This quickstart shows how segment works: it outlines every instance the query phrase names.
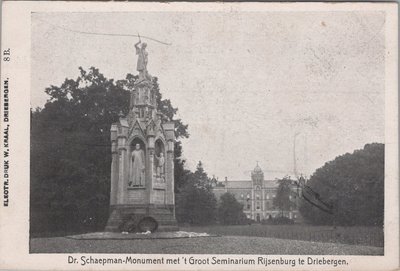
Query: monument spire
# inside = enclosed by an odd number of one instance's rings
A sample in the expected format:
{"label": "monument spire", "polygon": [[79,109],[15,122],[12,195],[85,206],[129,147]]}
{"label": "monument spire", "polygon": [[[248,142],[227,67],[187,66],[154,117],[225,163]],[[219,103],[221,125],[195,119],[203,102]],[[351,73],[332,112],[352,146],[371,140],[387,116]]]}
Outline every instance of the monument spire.
{"label": "monument spire", "polygon": [[157,110],[157,105],[153,82],[152,77],[149,73],[147,68],[148,62],[148,53],[146,50],[147,44],[142,42],[139,35],[139,41],[134,45],[136,50],[137,60],[136,70],[138,71],[139,78],[135,82],[131,91],[130,104],[130,112],[128,116],[128,120],[131,124],[135,119],[152,120],[157,121],[158,117]]}

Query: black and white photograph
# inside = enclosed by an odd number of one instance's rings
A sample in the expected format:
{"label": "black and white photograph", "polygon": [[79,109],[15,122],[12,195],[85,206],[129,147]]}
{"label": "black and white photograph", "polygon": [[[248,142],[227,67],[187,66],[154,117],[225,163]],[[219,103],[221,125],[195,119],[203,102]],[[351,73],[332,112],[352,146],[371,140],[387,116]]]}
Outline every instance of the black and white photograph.
{"label": "black and white photograph", "polygon": [[[29,105],[23,112],[27,121],[26,163],[27,179],[13,180],[10,172],[10,184],[23,181],[26,191],[27,257],[62,256],[61,265],[74,269],[206,268],[217,269],[236,265],[237,270],[333,268],[361,270],[362,257],[353,267],[353,256],[387,256],[399,248],[389,249],[398,236],[398,201],[397,126],[397,53],[397,5],[393,3],[286,3],[186,3],[137,3],[124,10],[123,6],[104,4],[99,10],[86,3],[80,8],[73,2],[51,9],[29,8],[29,62],[29,79],[23,92]],[[2,76],[2,90],[13,91],[11,83],[22,79]],[[9,117],[17,121],[18,100],[14,97]],[[10,137],[19,132],[9,123]],[[18,155],[10,146],[10,157]],[[386,263],[398,263],[395,257]]]}

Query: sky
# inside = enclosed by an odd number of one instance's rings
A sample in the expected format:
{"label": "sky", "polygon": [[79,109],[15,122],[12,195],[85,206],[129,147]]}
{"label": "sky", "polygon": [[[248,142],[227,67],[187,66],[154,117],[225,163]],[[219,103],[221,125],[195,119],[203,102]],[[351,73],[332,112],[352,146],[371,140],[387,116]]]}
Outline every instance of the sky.
{"label": "sky", "polygon": [[137,73],[134,45],[138,39],[131,37],[97,36],[74,33],[65,29],[93,32],[129,34],[141,34],[172,44],[167,45],[144,39],[148,44],[149,61],[148,66],[149,73],[159,78],[160,88],[164,98],[170,99],[173,105],[179,109],[178,115],[189,127],[190,138],[182,140],[184,155],[189,169],[195,169],[197,162],[201,160],[209,176],[216,175],[221,181],[225,176],[232,180],[248,180],[257,160],[267,179],[280,178],[286,175],[293,175],[295,164],[298,173],[309,175],[336,156],[362,148],[365,144],[373,142],[384,142],[385,42],[384,32],[385,20],[384,13],[371,11],[347,12],[240,12],[181,12],[67,13],[32,13],[31,107],[43,106],[48,98],[44,91],[50,85],[60,86],[66,78],[78,78],[80,65],[86,70],[93,66],[97,68],[108,78],[124,79],[127,73]]}

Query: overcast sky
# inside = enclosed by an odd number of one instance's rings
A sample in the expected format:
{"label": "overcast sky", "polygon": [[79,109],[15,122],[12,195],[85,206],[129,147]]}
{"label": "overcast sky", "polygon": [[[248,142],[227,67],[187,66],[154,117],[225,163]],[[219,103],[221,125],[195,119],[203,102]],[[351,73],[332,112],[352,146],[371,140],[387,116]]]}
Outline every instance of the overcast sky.
{"label": "overcast sky", "polygon": [[32,13],[32,107],[43,106],[48,98],[44,92],[45,88],[51,85],[61,85],[65,78],[76,78],[79,74],[79,65],[86,69],[94,65],[108,78],[123,79],[127,73],[136,73],[135,38],[85,35],[66,31],[53,25],[83,31],[129,34],[140,34],[173,44],[169,46],[143,39],[148,43],[149,60],[148,69],[151,74],[158,77],[163,96],[170,99],[175,107],[179,108],[179,117],[189,125],[190,138],[183,141],[184,154],[189,168],[194,169],[197,162],[202,161],[209,175],[215,175],[221,179],[226,176],[230,179],[250,179],[250,172],[258,160],[267,178],[278,178],[288,174],[293,176],[294,163],[293,158],[294,139],[296,134],[296,158],[298,173],[311,174],[320,166],[339,155],[361,148],[367,143],[384,141],[384,13],[376,12],[190,12],[183,13],[142,12],[138,13]]}

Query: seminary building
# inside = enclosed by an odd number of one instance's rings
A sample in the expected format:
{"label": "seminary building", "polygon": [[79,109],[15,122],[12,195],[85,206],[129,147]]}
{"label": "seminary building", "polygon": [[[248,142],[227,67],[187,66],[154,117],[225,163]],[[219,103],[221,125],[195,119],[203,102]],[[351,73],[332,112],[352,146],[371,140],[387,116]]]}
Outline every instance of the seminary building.
{"label": "seminary building", "polygon": [[[259,222],[264,219],[273,218],[277,217],[281,215],[281,211],[273,205],[273,201],[276,196],[279,184],[278,180],[264,180],[264,174],[258,163],[251,173],[251,180],[227,180],[227,177],[224,182],[219,182],[213,178],[212,185],[213,183],[213,191],[218,201],[222,195],[227,192],[233,194],[238,201],[244,206],[243,210],[247,217],[256,221]],[[299,206],[299,196],[301,193],[297,185],[293,184],[291,187],[292,194],[288,198],[294,203],[295,207],[291,207],[290,210],[282,212],[284,216],[294,220],[295,222],[299,222],[302,220],[298,210]]]}

